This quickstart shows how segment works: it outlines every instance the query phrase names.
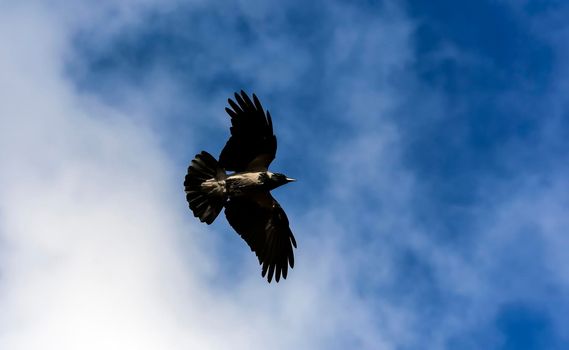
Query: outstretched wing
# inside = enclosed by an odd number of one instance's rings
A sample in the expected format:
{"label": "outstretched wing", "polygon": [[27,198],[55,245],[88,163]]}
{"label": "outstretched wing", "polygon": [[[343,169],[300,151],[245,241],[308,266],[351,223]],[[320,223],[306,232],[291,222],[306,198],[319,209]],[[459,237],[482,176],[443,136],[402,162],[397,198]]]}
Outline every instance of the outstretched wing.
{"label": "outstretched wing", "polygon": [[227,170],[238,172],[247,170],[252,171],[266,171],[269,165],[275,157],[277,148],[277,142],[273,130],[271,117],[269,112],[265,113],[261,104],[255,94],[253,94],[253,102],[243,90],[240,95],[235,93],[236,104],[233,100],[227,99],[231,108],[224,108],[231,118],[232,125],[230,129],[231,135],[220,155],[219,160],[220,165]]}
{"label": "outstretched wing", "polygon": [[269,284],[274,276],[277,283],[281,276],[286,280],[289,264],[292,269],[294,265],[293,245],[296,249],[296,241],[289,227],[288,219],[284,211],[270,193],[266,192],[253,196],[233,197],[226,204],[225,214],[229,223],[246,242],[257,256],[262,267],[262,276],[267,275]]}

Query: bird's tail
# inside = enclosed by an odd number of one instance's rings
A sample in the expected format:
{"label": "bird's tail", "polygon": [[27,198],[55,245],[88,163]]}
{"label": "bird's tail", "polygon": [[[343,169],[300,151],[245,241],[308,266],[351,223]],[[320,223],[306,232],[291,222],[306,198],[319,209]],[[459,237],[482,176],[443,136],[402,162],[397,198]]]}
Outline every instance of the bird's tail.
{"label": "bird's tail", "polygon": [[218,161],[211,155],[207,152],[203,151],[199,154],[197,154],[190,164],[184,183],[187,201],[195,217],[199,218],[201,222],[211,224],[219,214],[223,207],[227,198],[224,183],[219,181],[225,180],[226,174],[223,168],[219,166]]}

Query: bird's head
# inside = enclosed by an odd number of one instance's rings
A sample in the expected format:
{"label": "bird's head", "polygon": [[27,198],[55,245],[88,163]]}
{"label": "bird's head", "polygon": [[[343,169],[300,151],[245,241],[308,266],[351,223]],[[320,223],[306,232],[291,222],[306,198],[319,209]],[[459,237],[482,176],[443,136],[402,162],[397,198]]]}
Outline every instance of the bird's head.
{"label": "bird's head", "polygon": [[290,178],[283,174],[277,173],[268,173],[268,182],[270,189],[273,189],[283,185],[287,183],[297,181],[294,179]]}

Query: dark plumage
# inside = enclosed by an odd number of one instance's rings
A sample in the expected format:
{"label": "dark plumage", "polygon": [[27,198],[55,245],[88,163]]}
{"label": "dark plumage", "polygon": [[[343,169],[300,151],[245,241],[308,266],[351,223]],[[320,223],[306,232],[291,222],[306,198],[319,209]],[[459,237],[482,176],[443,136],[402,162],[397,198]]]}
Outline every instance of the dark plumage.
{"label": "dark plumage", "polygon": [[[289,227],[288,219],[283,209],[270,193],[271,190],[293,180],[284,175],[268,171],[268,167],[276,155],[277,145],[276,137],[273,132],[272,120],[269,112],[265,112],[258,98],[253,94],[253,101],[242,90],[240,94],[235,93],[235,101],[227,99],[231,108],[224,108],[231,118],[231,136],[222,151],[218,161],[204,150],[191,161],[184,183],[186,196],[193,214],[203,222],[210,224],[214,221],[224,206],[228,222],[256,254],[262,267],[262,274],[270,283],[274,275],[277,283],[281,276],[286,279],[289,265],[292,269],[294,265],[293,247],[296,248],[296,241]],[[226,175],[226,170],[234,172]]]}

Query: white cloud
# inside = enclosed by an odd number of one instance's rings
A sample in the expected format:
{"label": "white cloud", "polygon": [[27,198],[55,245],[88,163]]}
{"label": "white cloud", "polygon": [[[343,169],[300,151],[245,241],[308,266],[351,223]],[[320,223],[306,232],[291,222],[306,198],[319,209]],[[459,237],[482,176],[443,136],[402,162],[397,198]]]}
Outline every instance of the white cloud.
{"label": "white cloud", "polygon": [[[2,118],[0,132],[2,169],[0,175],[0,238],[2,254],[0,258],[0,347],[7,349],[110,349],[265,348],[269,343],[272,348],[335,348],[343,345],[334,341],[338,334],[350,336],[343,341],[359,343],[364,348],[380,348],[387,341],[377,333],[363,301],[355,298],[349,285],[338,285],[330,264],[341,261],[337,247],[326,247],[303,237],[304,250],[298,257],[304,262],[293,271],[294,277],[278,285],[269,285],[258,275],[253,256],[247,256],[253,271],[245,280],[225,290],[211,283],[221,266],[213,248],[217,239],[188,214],[180,186],[182,176],[169,160],[144,118],[134,118],[77,92],[65,78],[62,65],[71,31],[77,23],[62,21],[60,15],[35,4],[20,6],[14,4],[6,7],[0,16],[0,38],[4,46],[0,57]],[[342,279],[344,267],[336,266]],[[318,252],[319,256],[311,257],[307,252]]]}
{"label": "white cloud", "polygon": [[[538,186],[528,180],[517,194],[491,200],[492,209],[480,209],[479,238],[472,247],[443,246],[411,213],[418,180],[401,162],[404,140],[392,117],[403,100],[392,81],[413,61],[410,38],[412,25],[393,7],[383,21],[367,21],[366,15],[342,6],[328,10],[341,15],[326,56],[324,80],[331,83],[329,103],[351,128],[351,138],[343,138],[322,153],[322,164],[330,165],[341,185],[327,192],[320,206],[291,221],[300,242],[295,269],[284,283],[268,285],[260,278],[254,257],[245,249],[232,270],[244,277],[231,284],[218,281],[228,264],[218,250],[220,240],[240,238],[226,235],[226,223],[207,227],[198,224],[187,210],[181,187],[182,174],[162,148],[150,117],[178,98],[174,81],[157,69],[149,74],[148,82],[123,94],[128,103],[113,108],[98,99],[80,94],[64,76],[70,35],[86,21],[92,29],[111,13],[109,26],[101,25],[100,39],[92,42],[103,44],[125,26],[140,25],[141,14],[157,5],[152,1],[128,1],[117,5],[106,2],[98,6],[58,2],[50,9],[39,2],[5,4],[0,16],[0,152],[0,349],[151,349],[350,348],[386,349],[423,344],[427,338],[434,348],[444,348],[450,338],[491,321],[505,300],[535,297],[535,290],[499,290],[494,286],[505,274],[495,256],[519,244],[518,229],[526,224],[539,228],[539,238],[547,252],[545,261],[558,282],[568,283],[567,273],[558,265],[566,265],[565,240],[561,234],[566,187],[558,175],[553,186]],[[233,63],[235,71],[248,71],[267,60],[253,81],[267,90],[287,89],[303,72],[311,58],[307,54],[280,61],[294,45],[261,35],[258,45],[266,56],[242,56]],[[432,316],[423,304],[423,290],[401,290],[397,257],[405,250],[417,254],[427,266],[437,288],[463,302],[451,301],[437,309],[437,328],[428,323]],[[436,91],[416,102],[428,116],[446,112]],[[218,109],[225,95],[205,102],[186,97],[205,116]],[[259,6],[249,15],[256,21],[267,22],[267,6]],[[278,69],[288,76],[276,85],[272,72]],[[465,59],[447,46],[442,56]],[[377,288],[374,295],[359,291],[360,284]],[[180,3],[171,1],[161,11],[170,11]],[[357,204],[362,195],[370,202]],[[252,5],[240,3],[243,12]],[[358,238],[366,244],[353,245]],[[353,178],[355,168],[360,178]]]}
{"label": "white cloud", "polygon": [[[167,184],[169,167],[148,130],[129,122],[114,111],[103,108],[88,110],[61,77],[60,56],[65,37],[53,18],[27,8],[25,12],[3,12],[1,33],[5,48],[1,53],[2,89],[2,120],[1,226],[3,252],[1,260],[1,318],[0,345],[7,349],[51,348],[55,349],[120,348],[156,348],[170,339],[172,316],[167,314],[171,297],[178,294],[164,288],[187,292],[194,271],[206,271],[198,250],[189,245],[185,249],[196,257],[196,269],[185,269],[175,239],[180,239],[182,224],[177,216],[165,209],[172,190]],[[114,118],[98,120],[94,112],[115,114]]]}

